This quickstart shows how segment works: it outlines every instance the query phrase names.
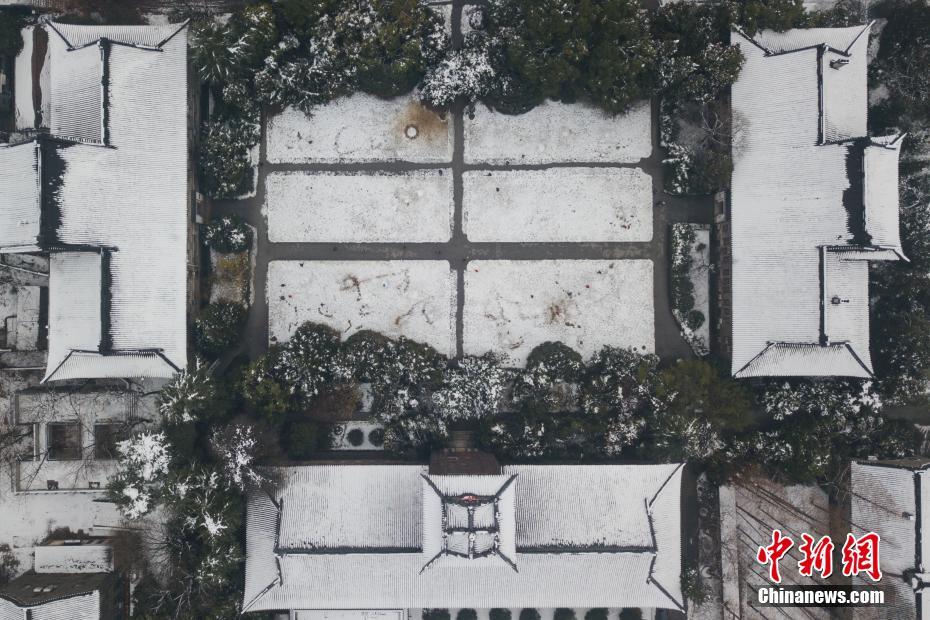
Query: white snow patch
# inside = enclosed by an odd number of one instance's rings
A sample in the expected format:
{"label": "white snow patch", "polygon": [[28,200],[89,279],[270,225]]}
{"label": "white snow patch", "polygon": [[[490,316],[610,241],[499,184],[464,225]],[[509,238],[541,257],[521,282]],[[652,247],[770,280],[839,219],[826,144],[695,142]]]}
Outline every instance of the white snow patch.
{"label": "white snow patch", "polygon": [[15,129],[19,130],[35,128],[36,122],[33,98],[33,78],[32,67],[33,45],[33,26],[26,26],[21,32],[24,44],[22,49],[15,59],[14,69],[15,87],[14,91],[15,111]]}
{"label": "white snow patch", "polygon": [[651,129],[651,104],[647,101],[636,104],[626,115],[610,116],[597,108],[582,104],[570,104],[548,101],[525,114],[507,115],[494,112],[482,105],[477,105],[473,119],[467,114],[464,120],[465,162],[470,163],[490,163],[533,164],[563,162],[611,162],[634,163],[649,156],[652,152]]}
{"label": "white snow patch", "polygon": [[345,338],[358,330],[371,329],[392,337],[404,336],[413,340],[429,344],[444,354],[451,355],[455,352],[456,277],[446,261],[274,261],[269,264],[268,282],[269,322],[269,337],[272,342],[287,340],[300,325],[307,321],[324,323],[342,332]]}
{"label": "white snow patch", "polygon": [[270,242],[444,242],[451,238],[453,211],[452,176],[449,170],[424,170],[397,175],[387,174],[358,175],[331,173],[271,173],[266,178],[267,195],[264,207],[268,222],[268,233]]}
{"label": "white snow patch", "polygon": [[605,345],[635,348],[640,351],[653,352],[655,348],[654,332],[653,265],[651,260],[543,260],[539,261],[474,261],[469,263],[465,275],[465,298],[463,324],[464,354],[476,355],[491,351],[504,355],[506,365],[522,367],[531,349],[545,341],[561,341],[587,357]]}
{"label": "white snow patch", "polygon": [[610,241],[618,242],[651,241],[653,234],[652,211],[652,178],[643,171],[629,168],[560,168],[537,171],[469,171],[464,173],[464,230],[470,241],[539,242]]}
{"label": "white snow patch", "polygon": [[270,119],[267,126],[267,160],[273,163],[319,163],[401,161],[424,163],[449,162],[452,156],[452,122],[421,106],[411,95],[385,100],[366,94],[354,94],[317,107],[310,116],[294,108],[288,108]]}

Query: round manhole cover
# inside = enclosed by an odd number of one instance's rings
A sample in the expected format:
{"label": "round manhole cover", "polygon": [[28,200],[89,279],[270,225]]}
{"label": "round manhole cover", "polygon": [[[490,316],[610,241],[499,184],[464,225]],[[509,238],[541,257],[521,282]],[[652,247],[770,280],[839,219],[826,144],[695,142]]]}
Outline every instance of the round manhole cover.
{"label": "round manhole cover", "polygon": [[418,129],[416,125],[410,124],[405,129],[405,134],[408,139],[415,139],[418,135]]}

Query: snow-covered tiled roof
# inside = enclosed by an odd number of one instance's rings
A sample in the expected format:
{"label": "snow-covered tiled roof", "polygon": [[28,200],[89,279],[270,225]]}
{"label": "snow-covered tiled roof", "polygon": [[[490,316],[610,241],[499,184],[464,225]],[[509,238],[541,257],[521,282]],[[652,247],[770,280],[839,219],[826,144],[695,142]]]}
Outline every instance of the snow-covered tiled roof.
{"label": "snow-covered tiled roof", "polygon": [[[930,597],[930,570],[930,472],[925,464],[885,461],[881,462],[853,462],[850,469],[851,509],[850,519],[852,533],[858,536],[872,531],[880,535],[880,563],[884,576],[878,587],[886,591],[882,616],[905,619],[923,617],[917,610],[927,604]],[[913,572],[921,583],[916,592],[911,580]],[[854,585],[876,585],[869,581],[854,579]],[[858,614],[854,617],[871,617],[867,614]]]}
{"label": "snow-covered tiled roof", "polygon": [[0,211],[0,251],[23,250],[29,251],[35,248],[39,240],[41,215],[40,167],[41,151],[39,142],[35,141],[11,146],[0,146],[0,185],[3,189],[1,198],[3,207]]}
{"label": "snow-covered tiled roof", "polygon": [[869,376],[872,371],[869,343],[868,260],[895,259],[901,257],[897,215],[897,148],[866,137],[868,26],[843,29],[792,30],[782,34],[764,31],[751,38],[737,31],[732,36],[745,55],[745,65],[732,90],[733,122],[733,170],[731,186],[732,310],[732,371],[735,376]]}
{"label": "snow-covered tiled roof", "polygon": [[248,498],[245,606],[250,611],[302,608],[331,609],[347,608],[584,606],[681,608],[680,498],[681,470],[679,465],[583,466],[506,466],[502,476],[429,477],[443,492],[481,494],[511,478],[515,512],[515,570],[505,562],[470,564],[463,562],[433,565],[424,570],[424,519],[427,467],[416,465],[371,466],[323,465],[268,470],[276,489],[252,492]]}
{"label": "snow-covered tiled roof", "polygon": [[51,601],[32,606],[25,605],[21,606],[7,599],[0,595],[0,620],[99,620],[101,616],[100,591],[94,591],[87,593]]}
{"label": "snow-covered tiled roof", "polygon": [[[50,131],[55,139],[55,175],[43,184],[43,218],[50,212],[54,239],[45,240],[43,247],[53,252],[50,279],[49,365],[46,379],[167,376],[186,366],[186,326],[188,201],[187,96],[187,33],[184,25],[113,27],[48,23],[52,105]],[[4,208],[3,221],[17,218],[6,213],[23,209],[17,197],[17,205]]]}

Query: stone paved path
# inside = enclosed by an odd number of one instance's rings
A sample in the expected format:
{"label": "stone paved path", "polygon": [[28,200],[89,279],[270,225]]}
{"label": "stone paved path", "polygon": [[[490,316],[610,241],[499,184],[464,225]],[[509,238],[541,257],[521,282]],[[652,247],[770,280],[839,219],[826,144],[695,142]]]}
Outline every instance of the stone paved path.
{"label": "stone paved path", "polygon": [[[447,260],[458,275],[457,350],[462,351],[462,307],[464,303],[464,273],[468,261],[482,259],[516,260],[549,259],[651,259],[654,263],[655,346],[657,354],[665,361],[692,356],[691,350],[681,336],[670,310],[668,287],[668,225],[675,222],[713,223],[713,206],[711,198],[679,198],[666,195],[662,190],[663,172],[658,144],[657,110],[653,104],[653,151],[651,156],[634,164],[577,163],[540,166],[480,165],[464,165],[463,109],[460,105],[451,111],[454,133],[454,148],[451,162],[435,164],[415,164],[407,162],[393,162],[354,164],[270,164],[266,162],[266,138],[263,130],[258,181],[255,197],[243,200],[213,202],[214,217],[235,213],[255,227],[258,233],[255,285],[255,303],[250,311],[243,343],[244,351],[253,359],[264,352],[268,345],[268,311],[266,288],[268,262],[278,260]],[[652,176],[654,209],[653,218],[654,234],[651,242],[563,243],[469,243],[463,232],[463,199],[462,172],[474,168],[506,170],[556,168],[570,166],[601,167],[639,167]],[[281,171],[400,172],[450,167],[453,175],[454,217],[453,235],[450,241],[442,243],[274,243],[268,240],[267,223],[261,212],[265,197],[265,180],[268,173]],[[452,17],[454,46],[461,42],[460,20],[463,0],[454,0]]]}

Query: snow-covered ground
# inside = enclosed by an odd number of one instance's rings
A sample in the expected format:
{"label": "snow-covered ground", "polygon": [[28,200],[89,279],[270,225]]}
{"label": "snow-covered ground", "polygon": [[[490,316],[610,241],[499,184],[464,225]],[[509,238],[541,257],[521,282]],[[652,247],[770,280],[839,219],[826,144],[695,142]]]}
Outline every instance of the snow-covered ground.
{"label": "snow-covered ground", "polygon": [[366,94],[354,94],[317,107],[310,116],[294,108],[288,108],[268,121],[267,130],[267,160],[272,163],[322,163],[396,161],[431,163],[452,161],[452,123],[420,105],[412,95],[384,100]]}
{"label": "snow-covered ground", "polygon": [[372,329],[393,337],[402,336],[431,345],[444,354],[455,355],[455,319],[456,279],[447,261],[432,261],[274,261],[270,263],[268,276],[269,336],[272,342],[287,340],[296,328],[307,321],[325,323],[342,332],[345,338],[359,330]]}
{"label": "snow-covered ground", "polygon": [[522,115],[506,115],[494,112],[478,103],[473,119],[466,115],[464,122],[464,154],[466,163],[521,164],[536,164],[562,162],[611,162],[634,163],[651,155],[651,107],[648,101],[639,103],[625,115],[611,116],[594,107],[581,104],[567,104],[549,101]]}
{"label": "snow-covered ground", "polygon": [[611,241],[617,242],[650,241],[653,235],[652,204],[652,178],[641,170],[629,168],[552,168],[544,170],[497,171],[469,171],[464,173],[463,184],[464,231],[470,241],[540,242]]}
{"label": "snow-covered ground", "polygon": [[450,240],[453,214],[452,176],[450,170],[423,170],[397,174],[283,173],[270,173],[266,179],[266,201],[264,207],[268,222],[269,240],[273,242],[441,242]]}
{"label": "snow-covered ground", "polygon": [[503,355],[508,366],[522,366],[531,349],[545,341],[561,341],[587,357],[603,346],[633,347],[640,351],[653,352],[655,348],[654,332],[653,265],[651,260],[542,260],[538,261],[474,261],[469,263],[465,274],[464,333],[464,353],[476,355],[490,350]]}

